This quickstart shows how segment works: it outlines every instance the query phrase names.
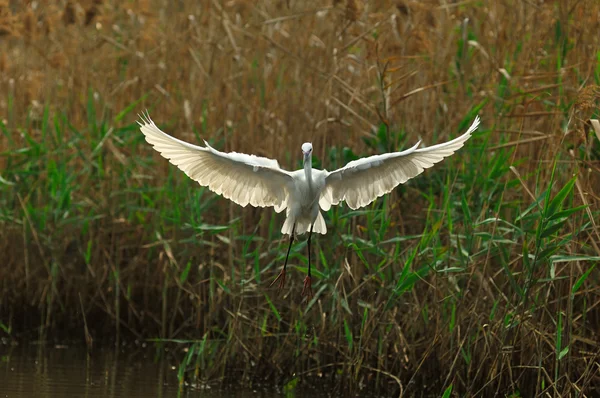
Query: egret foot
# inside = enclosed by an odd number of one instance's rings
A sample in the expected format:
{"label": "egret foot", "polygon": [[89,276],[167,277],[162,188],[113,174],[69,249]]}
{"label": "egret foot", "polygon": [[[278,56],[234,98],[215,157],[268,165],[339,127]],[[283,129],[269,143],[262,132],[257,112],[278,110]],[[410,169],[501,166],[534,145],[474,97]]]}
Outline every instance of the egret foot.
{"label": "egret foot", "polygon": [[310,276],[306,276],[304,280],[304,286],[301,295],[307,297],[307,300],[311,300],[313,298],[313,294],[311,286],[311,278]]}
{"label": "egret foot", "polygon": [[279,281],[278,287],[278,291],[282,290],[284,288],[286,277],[286,270],[284,269],[282,269],[278,276],[277,276],[269,286],[270,287],[272,287],[275,283]]}

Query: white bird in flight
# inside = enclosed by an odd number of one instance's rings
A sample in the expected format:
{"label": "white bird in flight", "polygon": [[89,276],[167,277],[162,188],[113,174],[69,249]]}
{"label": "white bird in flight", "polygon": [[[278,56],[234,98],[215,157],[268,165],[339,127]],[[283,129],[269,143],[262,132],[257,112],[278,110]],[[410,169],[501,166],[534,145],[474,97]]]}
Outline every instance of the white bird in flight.
{"label": "white bird in flight", "polygon": [[138,122],[147,142],[164,157],[198,183],[244,207],[249,204],[256,207],[272,207],[278,213],[286,209],[286,218],[280,233],[291,236],[283,268],[271,285],[279,281],[279,290],[285,286],[286,268],[291,247],[295,236],[309,232],[308,243],[308,270],[302,294],[312,298],[311,279],[311,252],[310,245],[312,232],[326,234],[327,230],[321,210],[326,211],[343,201],[353,210],[367,205],[379,197],[390,192],[397,186],[416,176],[461,148],[479,126],[480,120],[478,116],[464,134],[448,142],[418,149],[420,142],[404,151],[371,156],[352,161],[345,166],[333,171],[312,169],[312,143],[302,144],[303,169],[290,172],[281,168],[276,160],[234,152],[224,153],[213,148],[204,140],[206,147],[198,146],[182,141],[161,131],[146,113]]}

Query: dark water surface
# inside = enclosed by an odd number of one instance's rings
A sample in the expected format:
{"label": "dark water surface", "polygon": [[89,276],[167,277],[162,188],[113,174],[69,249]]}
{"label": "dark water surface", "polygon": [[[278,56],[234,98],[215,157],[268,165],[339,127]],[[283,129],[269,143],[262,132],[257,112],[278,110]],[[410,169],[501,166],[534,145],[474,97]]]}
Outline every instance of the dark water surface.
{"label": "dark water surface", "polygon": [[202,397],[210,398],[231,397],[243,398],[256,397],[268,398],[282,395],[273,392],[242,390],[230,390],[224,391],[216,388],[178,392],[176,363],[170,363],[166,360],[155,360],[156,350],[149,348],[97,350],[89,358],[85,349],[80,347],[37,345],[11,347],[0,344],[0,398],[8,397],[15,398],[46,397],[50,398],[75,397]]}

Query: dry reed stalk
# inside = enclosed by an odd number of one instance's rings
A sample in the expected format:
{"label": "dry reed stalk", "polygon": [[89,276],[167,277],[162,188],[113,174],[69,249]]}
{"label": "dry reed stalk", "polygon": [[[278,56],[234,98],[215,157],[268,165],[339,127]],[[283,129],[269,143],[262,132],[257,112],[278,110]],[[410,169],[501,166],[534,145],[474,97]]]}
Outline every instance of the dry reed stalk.
{"label": "dry reed stalk", "polygon": [[[569,240],[565,254],[598,254],[597,212],[600,201],[597,140],[588,139],[591,125],[599,139],[597,53],[600,27],[598,2],[581,0],[568,9],[552,3],[502,1],[477,3],[335,1],[324,7],[321,2],[178,2],[138,1],[133,8],[122,2],[76,1],[19,2],[9,10],[7,0],[0,0],[0,142],[1,166],[0,257],[7,260],[0,265],[0,322],[18,333],[43,320],[58,337],[81,334],[81,322],[70,309],[85,308],[86,335],[100,345],[103,332],[133,337],[207,338],[206,377],[216,379],[233,369],[251,377],[287,382],[294,375],[331,377],[335,386],[359,393],[361,382],[385,396],[389,383],[406,394],[428,393],[439,395],[451,383],[460,395],[571,393],[578,388],[592,393],[598,382],[598,309],[597,270],[572,294],[573,283],[588,270],[586,261],[547,263],[526,280],[533,237],[514,237],[531,221],[507,219],[515,228],[491,220],[511,217],[534,203],[547,186],[556,154],[559,159],[553,196],[575,172],[580,176],[568,206],[587,205],[582,217],[569,219],[558,240]],[[372,154],[423,139],[429,145],[455,134],[465,115],[480,105],[487,130],[444,168],[395,191],[382,214],[377,207],[348,221],[343,210],[332,215],[332,233],[318,245],[321,297],[310,307],[299,305],[292,294],[276,297],[263,287],[280,255],[278,236],[268,212],[235,208],[184,180],[142,143],[133,122],[135,113],[147,107],[165,129],[190,142],[202,137],[222,148],[277,158],[285,168],[297,167],[296,147],[308,139],[318,144],[323,167],[331,168],[357,154]],[[404,268],[417,281],[414,288],[401,292]],[[528,307],[522,303],[520,283],[531,293]],[[565,330],[557,336],[558,314],[565,319]],[[568,341],[569,352],[558,358]],[[390,227],[374,235],[387,221]]]}

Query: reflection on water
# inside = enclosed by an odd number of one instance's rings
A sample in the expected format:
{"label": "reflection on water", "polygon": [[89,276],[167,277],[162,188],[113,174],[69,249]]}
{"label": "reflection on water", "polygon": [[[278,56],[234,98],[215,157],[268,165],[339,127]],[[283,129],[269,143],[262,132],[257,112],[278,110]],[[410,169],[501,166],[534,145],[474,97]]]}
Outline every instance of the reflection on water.
{"label": "reflection on water", "polygon": [[97,350],[89,357],[84,349],[66,347],[45,346],[9,347],[0,345],[0,398],[46,397],[50,398],[75,397],[202,397],[210,398],[225,397],[273,397],[277,394],[258,391],[220,391],[216,389],[197,391],[187,391],[178,395],[176,371],[166,360],[155,360],[155,350],[151,348],[129,350]]}

